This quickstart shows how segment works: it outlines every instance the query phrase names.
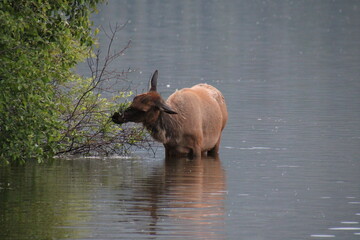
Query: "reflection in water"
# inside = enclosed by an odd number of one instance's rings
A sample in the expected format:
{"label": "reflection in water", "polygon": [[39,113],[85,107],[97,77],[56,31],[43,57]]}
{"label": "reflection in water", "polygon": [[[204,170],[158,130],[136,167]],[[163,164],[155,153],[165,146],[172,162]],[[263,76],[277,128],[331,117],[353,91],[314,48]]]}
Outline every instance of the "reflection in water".
{"label": "reflection in water", "polygon": [[225,174],[219,159],[208,158],[197,161],[190,161],[186,159],[170,159],[162,161],[151,159],[89,159],[57,160],[55,164],[39,166],[29,164],[23,167],[0,168],[0,239],[114,239],[148,239],[157,238],[224,239],[224,222],[225,214],[224,201],[226,193]]}
{"label": "reflection in water", "polygon": [[29,163],[25,166],[10,167],[0,168],[0,239],[4,240],[9,239],[62,239],[71,236],[74,238],[79,238],[86,235],[88,231],[76,227],[68,228],[54,228],[57,226],[63,226],[71,222],[76,226],[78,226],[90,219],[87,214],[81,214],[82,211],[88,211],[93,206],[89,200],[90,196],[90,188],[86,186],[91,182],[91,172],[88,162],[80,161],[73,163],[69,161],[60,161],[53,165],[40,166],[36,164]]}
{"label": "reflection in water", "polygon": [[140,179],[138,183],[141,187],[139,187],[134,195],[134,211],[144,214],[147,210],[151,217],[151,223],[142,230],[146,234],[157,235],[188,236],[194,239],[210,239],[214,238],[219,239],[224,239],[224,214],[225,216],[224,202],[226,191],[225,175],[218,158],[206,158],[192,161],[184,159],[168,159],[164,160],[164,165],[155,170],[155,174],[148,178]]}

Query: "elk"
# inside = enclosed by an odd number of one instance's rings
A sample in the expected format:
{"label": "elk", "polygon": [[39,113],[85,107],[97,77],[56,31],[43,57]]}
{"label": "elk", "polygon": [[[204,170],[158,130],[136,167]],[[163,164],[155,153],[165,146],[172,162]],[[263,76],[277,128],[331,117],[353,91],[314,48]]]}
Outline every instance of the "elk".
{"label": "elk", "polygon": [[113,122],[119,124],[129,122],[142,123],[144,127],[148,130],[153,138],[164,145],[166,157],[181,157],[198,158],[202,156],[218,154],[222,131],[226,124],[228,117],[227,109],[224,97],[219,90],[212,86],[207,84],[198,84],[190,88],[186,88],[176,91],[165,101],[157,91],[157,86],[158,72],[156,69],[150,81],[150,88],[148,92],[135,96],[131,104],[123,113],[115,112],[111,117]]}

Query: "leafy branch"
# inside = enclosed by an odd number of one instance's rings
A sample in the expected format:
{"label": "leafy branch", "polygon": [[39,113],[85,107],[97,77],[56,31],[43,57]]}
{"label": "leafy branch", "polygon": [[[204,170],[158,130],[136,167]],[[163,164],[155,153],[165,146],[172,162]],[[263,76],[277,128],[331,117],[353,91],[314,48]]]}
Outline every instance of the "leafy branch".
{"label": "leafy branch", "polygon": [[[128,153],[130,148],[137,147],[152,149],[151,142],[144,129],[134,126],[130,126],[126,128],[113,124],[109,117],[115,111],[128,105],[126,98],[133,94],[127,89],[119,89],[119,81],[126,81],[128,75],[132,69],[118,71],[110,68],[112,63],[124,54],[131,44],[130,40],[121,50],[115,51],[112,50],[117,33],[125,26],[116,24],[114,28],[110,26],[110,33],[103,30],[109,41],[105,53],[105,57],[102,58],[101,50],[97,50],[97,53],[87,59],[87,63],[91,73],[91,77],[87,79],[80,78],[76,78],[64,87],[62,91],[67,91],[59,94],[62,98],[60,102],[64,104],[62,117],[67,126],[63,130],[62,138],[59,143],[61,147],[57,154],[107,155],[116,154],[124,154]],[[103,93],[106,97],[102,97]]]}

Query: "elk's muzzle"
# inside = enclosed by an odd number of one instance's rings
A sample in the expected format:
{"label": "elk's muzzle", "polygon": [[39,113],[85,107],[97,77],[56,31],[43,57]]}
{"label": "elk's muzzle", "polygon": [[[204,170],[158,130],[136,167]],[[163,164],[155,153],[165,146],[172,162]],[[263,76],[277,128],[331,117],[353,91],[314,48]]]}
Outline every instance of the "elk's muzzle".
{"label": "elk's muzzle", "polygon": [[121,124],[125,122],[124,115],[119,113],[120,112],[115,112],[112,116],[112,118],[111,116],[113,122],[117,124]]}

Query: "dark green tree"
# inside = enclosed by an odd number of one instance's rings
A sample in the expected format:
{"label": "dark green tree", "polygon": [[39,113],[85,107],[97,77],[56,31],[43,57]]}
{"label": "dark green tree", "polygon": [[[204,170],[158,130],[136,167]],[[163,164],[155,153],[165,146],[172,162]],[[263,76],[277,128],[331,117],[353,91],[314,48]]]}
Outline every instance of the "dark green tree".
{"label": "dark green tree", "polygon": [[61,98],[57,96],[59,87],[73,77],[72,69],[77,63],[85,58],[94,44],[89,17],[101,0],[1,0],[0,5],[0,164],[7,164],[11,162],[22,163],[30,159],[35,159],[40,162],[52,156],[58,151],[60,146],[59,142],[63,137],[64,125],[61,120]]}

